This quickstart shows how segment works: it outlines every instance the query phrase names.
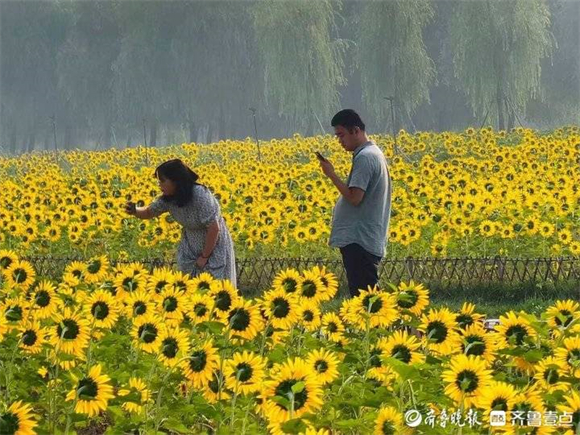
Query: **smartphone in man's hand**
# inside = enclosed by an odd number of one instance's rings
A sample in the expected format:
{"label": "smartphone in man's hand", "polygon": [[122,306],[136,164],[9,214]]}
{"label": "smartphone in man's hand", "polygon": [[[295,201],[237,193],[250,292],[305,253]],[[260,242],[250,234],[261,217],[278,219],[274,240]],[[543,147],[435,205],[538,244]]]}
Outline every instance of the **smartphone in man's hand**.
{"label": "smartphone in man's hand", "polygon": [[315,154],[319,160],[323,161],[327,161],[327,159],[323,156],[322,155],[320,152],[316,151],[315,150]]}

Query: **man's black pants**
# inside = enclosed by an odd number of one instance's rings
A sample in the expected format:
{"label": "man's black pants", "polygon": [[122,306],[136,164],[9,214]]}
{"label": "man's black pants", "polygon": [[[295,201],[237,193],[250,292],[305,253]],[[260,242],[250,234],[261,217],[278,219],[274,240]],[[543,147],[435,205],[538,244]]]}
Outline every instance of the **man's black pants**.
{"label": "man's black pants", "polygon": [[381,258],[370,253],[361,246],[357,244],[353,243],[340,248],[342,256],[344,268],[345,268],[348,282],[349,290],[352,298],[358,296],[360,289],[366,290],[368,286],[372,287],[378,283],[378,268]]}

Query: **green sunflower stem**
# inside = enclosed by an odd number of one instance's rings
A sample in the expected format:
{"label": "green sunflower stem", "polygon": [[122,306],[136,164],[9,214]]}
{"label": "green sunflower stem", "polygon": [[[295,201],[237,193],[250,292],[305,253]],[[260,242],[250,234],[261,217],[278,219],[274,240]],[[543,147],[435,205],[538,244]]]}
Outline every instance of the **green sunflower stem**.
{"label": "green sunflower stem", "polygon": [[246,430],[247,420],[248,418],[251,405],[252,404],[248,404],[245,408],[244,418],[242,424],[242,428],[241,435],[245,435],[246,434]]}
{"label": "green sunflower stem", "polygon": [[230,421],[230,430],[233,434],[234,432],[235,411],[235,410],[238,393],[238,379],[236,382],[236,386],[232,400],[232,405]]}
{"label": "green sunflower stem", "polygon": [[70,428],[71,422],[72,424],[71,417],[72,413],[73,413],[77,403],[78,399],[78,389],[75,395],[75,398],[72,405],[71,410],[68,411],[67,414],[66,420],[65,435],[69,435]]}

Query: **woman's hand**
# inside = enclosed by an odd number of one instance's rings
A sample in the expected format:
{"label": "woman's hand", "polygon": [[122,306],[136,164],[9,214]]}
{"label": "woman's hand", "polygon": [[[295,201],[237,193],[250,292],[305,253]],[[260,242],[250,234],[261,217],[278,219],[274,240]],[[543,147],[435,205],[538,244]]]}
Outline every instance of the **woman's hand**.
{"label": "woman's hand", "polygon": [[137,210],[136,209],[136,204],[133,202],[128,201],[125,205],[125,212],[130,215],[136,215]]}
{"label": "woman's hand", "polygon": [[207,264],[208,260],[208,258],[205,258],[201,256],[199,256],[196,261],[196,264],[199,269],[204,269]]}

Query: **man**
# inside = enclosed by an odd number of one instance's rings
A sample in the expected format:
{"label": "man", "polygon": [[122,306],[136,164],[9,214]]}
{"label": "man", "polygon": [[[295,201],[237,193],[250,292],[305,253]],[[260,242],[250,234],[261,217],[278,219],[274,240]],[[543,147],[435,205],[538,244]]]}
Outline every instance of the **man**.
{"label": "man", "polygon": [[352,168],[345,184],[337,175],[330,161],[319,158],[322,171],[333,183],[341,194],[334,208],[329,245],[340,249],[347,276],[349,291],[352,297],[356,297],[361,289],[376,285],[378,281],[378,266],[385,253],[386,236],[388,232],[391,206],[392,185],[385,157],[376,144],[369,139],[365,131],[365,125],[355,110],[347,109],[339,112],[333,117],[331,124],[340,143],[345,150],[353,154]]}

